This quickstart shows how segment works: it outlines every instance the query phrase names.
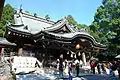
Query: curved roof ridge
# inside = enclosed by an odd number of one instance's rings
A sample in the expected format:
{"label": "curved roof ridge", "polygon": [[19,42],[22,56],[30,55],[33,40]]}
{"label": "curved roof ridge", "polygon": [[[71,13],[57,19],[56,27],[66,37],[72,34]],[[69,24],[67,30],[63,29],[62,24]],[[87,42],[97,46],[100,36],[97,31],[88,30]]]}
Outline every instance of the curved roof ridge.
{"label": "curved roof ridge", "polygon": [[[30,14],[27,13],[21,9],[22,10],[18,9],[17,10],[16,8],[17,12],[16,14],[20,14],[20,13],[24,15],[26,16],[24,17],[31,17],[32,19],[36,19],[37,20],[38,19],[50,24],[55,24],[55,22],[49,19],[50,20],[48,20],[37,15],[37,16]],[[19,10],[19,12],[17,11]]]}
{"label": "curved roof ridge", "polygon": [[[30,18],[32,19],[39,20],[53,25],[55,22],[54,21],[45,19],[38,16],[34,17],[36,16],[32,15],[22,12],[23,16],[28,18],[32,17]],[[30,17],[28,17],[28,16],[29,16]]]}
{"label": "curved roof ridge", "polygon": [[59,28],[61,28],[65,23],[68,27],[67,28],[72,32],[74,32],[74,30],[70,28],[69,22],[65,19],[67,18],[66,17],[62,18],[62,19],[57,21],[54,25],[46,28],[45,31],[50,31],[55,30]]}
{"label": "curved roof ridge", "polygon": [[60,20],[55,24],[52,26],[46,28],[45,31],[49,31],[57,29],[60,27],[61,27],[63,26],[60,26],[65,24],[65,19],[62,19]]}

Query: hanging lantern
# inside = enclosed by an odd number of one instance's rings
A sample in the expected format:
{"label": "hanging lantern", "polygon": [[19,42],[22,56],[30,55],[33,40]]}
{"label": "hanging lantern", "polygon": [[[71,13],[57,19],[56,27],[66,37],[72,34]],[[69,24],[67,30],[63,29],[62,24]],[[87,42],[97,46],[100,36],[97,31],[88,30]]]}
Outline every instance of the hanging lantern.
{"label": "hanging lantern", "polygon": [[67,53],[69,56],[69,51]]}
{"label": "hanging lantern", "polygon": [[61,53],[60,58],[63,58],[63,54],[62,55]]}
{"label": "hanging lantern", "polygon": [[12,34],[15,35],[15,33]]}
{"label": "hanging lantern", "polygon": [[79,52],[78,55],[79,56],[82,54]]}
{"label": "hanging lantern", "polygon": [[73,54],[71,54],[71,58],[73,58]]}
{"label": "hanging lantern", "polygon": [[79,49],[80,48],[80,44],[77,44],[76,47],[76,49]]}
{"label": "hanging lantern", "polygon": [[35,43],[38,41],[34,40]]}
{"label": "hanging lantern", "polygon": [[76,53],[74,56],[75,60],[76,58]]}
{"label": "hanging lantern", "polygon": [[9,34],[11,34],[10,30],[8,33]]}

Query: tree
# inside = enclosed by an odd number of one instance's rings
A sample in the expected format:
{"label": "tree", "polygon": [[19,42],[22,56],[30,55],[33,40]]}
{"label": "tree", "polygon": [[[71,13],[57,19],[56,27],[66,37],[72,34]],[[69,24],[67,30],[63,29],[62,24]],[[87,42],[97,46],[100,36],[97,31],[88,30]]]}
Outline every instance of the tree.
{"label": "tree", "polygon": [[77,26],[78,30],[83,29],[83,28],[88,30],[89,28],[87,25],[83,24],[77,24]]}
{"label": "tree", "polygon": [[73,15],[68,15],[67,18],[68,22],[72,25],[74,26],[77,25],[77,21],[75,21],[75,19],[71,16]]}
{"label": "tree", "polygon": [[107,53],[109,53],[109,55],[115,54],[119,54],[120,52],[119,53],[120,46],[119,48],[120,44],[120,0],[103,0],[102,3],[103,4],[99,7],[98,8],[96,14],[95,12],[94,20],[90,27],[90,28],[93,32],[98,33],[99,41],[103,43],[105,43],[109,46],[108,47]]}
{"label": "tree", "polygon": [[4,8],[3,9],[2,15],[0,23],[0,36],[3,36],[7,22],[9,22],[13,23],[14,22],[13,18],[15,10],[14,9],[10,4],[6,4]]}
{"label": "tree", "polygon": [[76,20],[74,19],[72,15],[68,15],[67,18],[68,22],[73,26],[76,26],[78,29],[79,30],[83,28],[87,29],[89,27],[87,25],[83,24],[78,24]]}
{"label": "tree", "polygon": [[31,13],[28,11],[24,11],[29,14]]}
{"label": "tree", "polygon": [[51,19],[50,18],[48,14],[46,15],[45,16],[46,21],[47,20]]}

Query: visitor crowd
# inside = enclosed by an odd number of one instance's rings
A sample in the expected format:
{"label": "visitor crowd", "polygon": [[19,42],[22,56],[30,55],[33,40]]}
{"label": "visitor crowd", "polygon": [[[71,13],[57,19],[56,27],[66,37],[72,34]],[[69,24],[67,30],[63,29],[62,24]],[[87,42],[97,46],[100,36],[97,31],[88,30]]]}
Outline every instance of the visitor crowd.
{"label": "visitor crowd", "polygon": [[120,79],[120,60],[114,61],[116,60],[104,62],[96,62],[93,60],[91,60],[90,63],[91,70],[93,74],[97,74],[96,73],[95,69],[96,70],[95,68],[97,67],[97,70],[98,74],[105,74],[113,76],[118,75]]}
{"label": "visitor crowd", "polygon": [[[111,61],[103,62],[97,61],[93,59],[90,59],[90,64],[89,64],[91,69],[90,70],[89,72],[95,74],[104,74],[112,76],[114,76],[118,75],[119,79],[120,77],[120,60],[114,61],[115,60]],[[63,76],[65,74],[69,75],[70,79],[71,80],[72,80],[71,77],[72,79],[73,69],[76,71],[76,76],[79,76],[80,70],[84,64],[83,64],[82,60],[78,61],[77,59],[72,61],[68,61],[67,59],[63,60],[63,58],[59,58],[61,59],[57,59],[57,70],[58,70],[60,75]]]}

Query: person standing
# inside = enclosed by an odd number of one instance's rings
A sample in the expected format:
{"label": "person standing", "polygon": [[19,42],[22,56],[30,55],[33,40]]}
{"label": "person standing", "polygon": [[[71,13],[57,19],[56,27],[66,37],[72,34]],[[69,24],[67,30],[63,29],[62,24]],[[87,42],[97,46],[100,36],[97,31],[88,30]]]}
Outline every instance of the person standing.
{"label": "person standing", "polygon": [[120,78],[120,60],[117,61],[117,66],[118,74],[119,80]]}
{"label": "person standing", "polygon": [[63,55],[60,55],[59,64],[59,72],[62,77],[63,75]]}
{"label": "person standing", "polygon": [[101,67],[103,75],[104,74],[106,74],[105,63],[102,63]]}
{"label": "person standing", "polygon": [[79,63],[77,63],[76,66],[76,73],[77,75],[75,76],[79,76]]}
{"label": "person standing", "polygon": [[56,63],[57,65],[56,64],[57,72],[58,74],[59,70],[59,66],[60,60],[58,58]]}
{"label": "person standing", "polygon": [[82,68],[83,63],[81,59],[79,63],[81,68]]}
{"label": "person standing", "polygon": [[72,63],[69,63],[69,68],[68,72],[69,76],[69,80],[72,80]]}
{"label": "person standing", "polygon": [[120,64],[119,62],[118,72],[119,80],[120,78]]}
{"label": "person standing", "polygon": [[101,74],[100,67],[100,63],[98,63],[97,66],[98,74]]}
{"label": "person standing", "polygon": [[90,63],[91,70],[94,75],[95,73],[95,65],[93,60],[91,60]]}

